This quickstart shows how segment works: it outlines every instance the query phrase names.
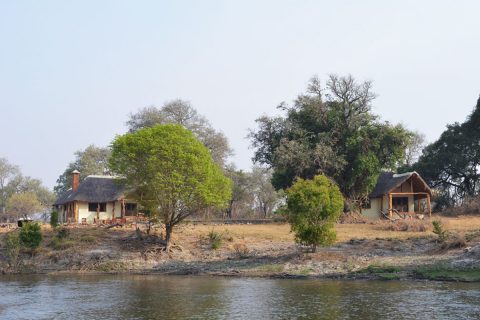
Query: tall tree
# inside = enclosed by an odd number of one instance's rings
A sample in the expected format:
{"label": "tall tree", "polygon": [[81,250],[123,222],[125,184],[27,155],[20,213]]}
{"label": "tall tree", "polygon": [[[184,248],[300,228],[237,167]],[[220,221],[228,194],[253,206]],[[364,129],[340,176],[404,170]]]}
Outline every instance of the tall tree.
{"label": "tall tree", "polygon": [[12,195],[12,189],[11,184],[17,179],[20,174],[20,171],[18,167],[8,162],[7,158],[0,158],[0,213],[5,213],[8,198]]}
{"label": "tall tree", "polygon": [[291,108],[283,102],[279,107],[286,115],[273,118],[264,116],[257,120],[258,129],[250,133],[252,144],[255,149],[254,161],[271,167],[273,171],[272,182],[276,189],[285,189],[292,185],[296,177],[310,179],[319,174],[324,174],[335,179],[345,197],[352,199],[361,198],[371,191],[381,170],[394,169],[404,162],[406,148],[412,134],[402,126],[379,121],[371,111],[371,104],[376,95],[371,92],[371,82],[359,82],[350,76],[342,77],[331,74],[324,89],[317,78],[311,79],[306,93],[299,95]]}
{"label": "tall tree", "polygon": [[429,184],[440,191],[440,197],[435,200],[440,209],[449,206],[460,204],[465,197],[470,197],[478,195],[480,190],[480,97],[473,111],[462,124],[456,123],[447,126],[447,128],[441,135],[438,140],[430,144],[423,150],[422,154],[418,160],[410,169],[418,171]]}
{"label": "tall tree", "polygon": [[15,193],[8,199],[7,204],[7,208],[9,215],[17,218],[22,217],[27,218],[29,215],[37,213],[43,210],[44,206],[39,201],[36,194],[32,192],[26,192],[22,193]]}
{"label": "tall tree", "polygon": [[255,202],[255,206],[263,218],[267,218],[272,215],[273,212],[280,203],[281,201],[281,197],[280,193],[276,191],[271,182],[272,174],[272,170],[270,169],[258,166],[253,166],[252,171],[250,174],[251,186],[251,190]]}
{"label": "tall tree", "polygon": [[112,144],[112,156],[110,160],[110,165],[113,171],[120,174],[126,178],[127,185],[137,192],[141,204],[160,216],[166,228],[166,250],[170,249],[173,227],[192,214],[207,207],[225,207],[231,195],[231,181],[223,175],[222,171],[218,165],[214,163],[208,149],[188,130],[179,125],[167,124],[146,128],[117,137]]}
{"label": "tall tree", "polygon": [[142,128],[152,127],[158,124],[178,124],[193,132],[198,139],[208,148],[215,162],[222,166],[224,166],[228,157],[233,153],[224,134],[215,130],[206,118],[198,113],[188,102],[178,99],[166,103],[160,108],[151,106],[140,109],[137,113],[130,114],[129,119],[126,123],[130,132],[134,132]]}
{"label": "tall tree", "polygon": [[75,170],[81,171],[80,180],[81,181],[89,175],[106,175],[110,174],[108,163],[111,151],[108,147],[97,147],[93,145],[89,145],[86,149],[75,152],[75,160],[69,164],[63,173],[59,177],[57,180],[57,184],[54,188],[54,190],[58,195],[63,193],[72,187],[71,173]]}

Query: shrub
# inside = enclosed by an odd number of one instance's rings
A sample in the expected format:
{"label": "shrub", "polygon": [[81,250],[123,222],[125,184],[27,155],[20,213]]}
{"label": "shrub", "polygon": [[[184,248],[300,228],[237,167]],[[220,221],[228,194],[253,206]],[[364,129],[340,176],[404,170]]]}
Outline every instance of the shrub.
{"label": "shrub", "polygon": [[52,228],[56,228],[59,225],[58,220],[58,212],[56,211],[52,211],[50,217],[50,224]]}
{"label": "shrub", "polygon": [[467,246],[466,238],[462,235],[457,233],[453,233],[448,236],[446,240],[442,243],[442,249],[448,250],[451,249],[463,248]]}
{"label": "shrub", "polygon": [[96,242],[96,238],[94,236],[90,235],[83,235],[80,239],[81,242],[88,243],[94,243]]}
{"label": "shrub", "polygon": [[65,239],[69,237],[70,235],[70,230],[67,228],[63,227],[63,228],[58,229],[56,236],[57,238],[61,239]]}
{"label": "shrub", "polygon": [[17,265],[21,246],[19,237],[20,236],[16,233],[11,232],[6,235],[5,240],[5,256],[10,267],[14,267]]}
{"label": "shrub", "polygon": [[249,249],[246,244],[242,243],[235,243],[233,246],[233,248],[235,252],[238,257],[243,258],[247,256],[250,250]]}
{"label": "shrub", "polygon": [[445,243],[446,240],[448,236],[447,232],[444,228],[441,221],[439,220],[434,220],[433,222],[432,220],[433,229],[433,233],[437,234],[438,235],[438,239],[441,243]]}
{"label": "shrub", "polygon": [[222,245],[223,240],[222,239],[222,234],[214,231],[215,230],[213,230],[209,232],[208,236],[210,241],[211,247],[211,248],[215,250],[219,249]]}
{"label": "shrub", "polygon": [[32,250],[38,248],[42,240],[42,234],[40,225],[37,223],[25,223],[20,230],[19,238],[22,245],[23,246]]}
{"label": "shrub", "polygon": [[291,228],[295,235],[295,239],[298,243],[311,246],[313,252],[315,252],[317,245],[331,245],[336,239],[336,234],[334,228],[335,223],[341,214],[344,206],[343,198],[336,184],[323,175],[319,175],[310,180],[298,179],[291,188],[287,189],[287,213]]}

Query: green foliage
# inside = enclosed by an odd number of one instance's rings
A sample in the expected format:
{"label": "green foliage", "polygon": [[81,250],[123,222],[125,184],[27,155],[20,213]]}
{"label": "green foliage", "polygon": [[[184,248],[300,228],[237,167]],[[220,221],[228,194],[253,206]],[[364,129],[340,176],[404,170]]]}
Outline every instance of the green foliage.
{"label": "green foliage", "polygon": [[21,229],[20,230],[19,238],[22,245],[23,246],[30,249],[34,249],[38,248],[42,240],[42,233],[40,225],[37,223],[24,223]]}
{"label": "green foliage", "polygon": [[215,130],[206,118],[199,114],[188,102],[177,99],[166,103],[162,107],[158,108],[154,106],[146,107],[141,109],[136,113],[131,114],[127,124],[130,132],[134,132],[144,128],[148,128],[160,124],[177,124],[181,125],[192,132],[204,146],[208,148],[214,161],[220,166],[224,166],[227,158],[232,154],[228,141],[224,134]]}
{"label": "green foliage", "polygon": [[111,170],[125,177],[127,185],[136,192],[131,197],[137,197],[142,206],[159,216],[166,226],[166,238],[168,247],[173,226],[179,223],[187,217],[200,210],[210,207],[225,208],[231,196],[231,181],[223,175],[221,168],[213,161],[209,151],[191,132],[179,125],[167,124],[143,129],[117,137],[112,144],[112,156],[110,160]]}
{"label": "green foliage", "polygon": [[58,222],[58,218],[59,216],[58,211],[52,211],[50,217],[50,224],[52,228],[56,228],[59,224]]}
{"label": "green foliage", "polygon": [[351,77],[330,76],[324,90],[317,79],[312,79],[309,85],[308,92],[299,96],[292,107],[288,107],[283,104],[279,107],[286,112],[286,116],[273,118],[265,117],[257,118],[258,130],[249,134],[255,149],[254,161],[271,166],[274,170],[272,182],[276,189],[285,189],[292,185],[296,177],[310,179],[321,172],[335,179],[342,193],[349,198],[358,199],[369,193],[374,186],[381,170],[388,169],[394,170],[404,162],[406,149],[411,143],[413,134],[400,125],[393,125],[376,120],[376,116],[371,113],[371,101],[376,97],[371,91],[371,82],[359,83]]}
{"label": "green foliage", "polygon": [[19,236],[17,233],[11,232],[5,236],[5,241],[4,245],[5,249],[5,256],[10,267],[14,267],[17,266],[21,245],[20,241]]}
{"label": "green foliage", "polygon": [[38,199],[35,193],[31,192],[27,192],[25,193],[16,193],[11,196],[8,200],[7,205],[7,211],[11,214],[15,216],[28,216],[29,214],[33,214],[41,210],[42,210],[43,206]]}
{"label": "green foliage", "polygon": [[439,242],[443,243],[447,240],[448,234],[447,230],[445,230],[441,221],[439,220],[434,220],[432,221],[433,229],[433,234],[434,232],[437,236],[438,235]]}
{"label": "green foliage", "polygon": [[343,207],[343,198],[336,184],[323,175],[319,175],[310,180],[304,180],[300,178],[296,181],[292,187],[287,190],[287,209],[288,219],[291,225],[292,230],[295,234],[296,241],[302,244],[311,246],[314,252],[317,245],[330,245],[335,241],[336,237],[334,226],[342,211]]}
{"label": "green foliage", "polygon": [[467,197],[471,197],[477,195],[480,191],[480,150],[479,146],[480,142],[480,97],[475,108],[463,124],[456,123],[447,126],[447,129],[443,132],[438,140],[427,146],[424,150],[417,163],[406,169],[418,171],[429,185],[439,191],[434,200],[437,209],[441,210],[461,203]]}
{"label": "green foliage", "polygon": [[57,184],[54,188],[54,191],[58,194],[62,194],[72,187],[72,172],[76,170],[80,171],[80,182],[89,175],[98,175],[109,174],[108,159],[110,158],[111,150],[107,147],[98,147],[91,145],[84,150],[79,150],[75,152],[75,160],[69,164],[65,171],[61,174],[57,180]]}
{"label": "green foliage", "polygon": [[209,240],[211,245],[211,248],[214,250],[220,249],[223,243],[223,235],[220,233],[216,232],[213,230],[211,230],[208,235]]}
{"label": "green foliage", "polygon": [[70,230],[68,228],[64,227],[60,228],[57,231],[56,237],[59,239],[65,239],[69,237],[70,235]]}

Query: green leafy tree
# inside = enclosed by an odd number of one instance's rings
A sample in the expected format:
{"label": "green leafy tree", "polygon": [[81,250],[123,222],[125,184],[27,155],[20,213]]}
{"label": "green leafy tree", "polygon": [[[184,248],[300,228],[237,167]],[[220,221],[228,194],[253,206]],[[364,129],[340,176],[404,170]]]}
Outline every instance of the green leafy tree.
{"label": "green leafy tree", "polygon": [[273,118],[263,116],[257,120],[258,129],[250,133],[252,144],[255,149],[254,161],[268,166],[273,169],[272,183],[276,189],[285,189],[291,186],[297,176],[309,180],[318,174],[324,174],[332,178],[337,182],[342,193],[349,199],[358,199],[369,193],[374,186],[380,172],[386,169],[394,170],[404,162],[406,150],[413,134],[401,126],[379,121],[371,111],[371,104],[375,97],[371,90],[371,82],[358,82],[352,76],[341,77],[331,74],[324,89],[315,77],[310,82],[307,92],[298,96],[291,108],[283,103],[278,107],[287,114]]}
{"label": "green leafy tree", "polygon": [[37,213],[44,209],[44,208],[38,199],[35,193],[31,192],[26,192],[24,193],[16,193],[12,195],[9,199],[7,203],[7,210],[9,214],[15,217],[23,217],[25,218],[32,214]]}
{"label": "green leafy tree", "polygon": [[65,171],[61,174],[57,180],[57,184],[54,188],[54,191],[59,195],[69,190],[72,186],[72,172],[76,170],[80,171],[80,182],[89,175],[106,175],[110,174],[108,162],[111,152],[108,147],[97,147],[93,145],[89,145],[86,149],[75,152],[75,160],[69,164]]}
{"label": "green leafy tree", "polygon": [[221,168],[213,161],[208,149],[188,130],[179,125],[167,124],[143,129],[117,137],[112,144],[112,156],[110,160],[111,170],[125,177],[127,185],[136,191],[139,201],[151,212],[157,213],[163,221],[166,228],[166,250],[170,249],[173,227],[192,214],[207,207],[225,208],[231,195],[231,181],[223,175]]}
{"label": "green leafy tree", "polygon": [[30,249],[34,250],[34,249],[38,248],[42,240],[42,234],[40,225],[37,223],[24,223],[21,229],[20,230],[19,238],[22,245],[23,246]]}
{"label": "green leafy tree", "polygon": [[52,228],[56,228],[59,224],[58,220],[59,216],[59,215],[58,211],[52,211],[50,217],[50,224]]}
{"label": "green leafy tree", "polygon": [[404,169],[418,171],[429,185],[439,191],[439,195],[435,200],[438,209],[442,209],[459,204],[467,197],[473,197],[479,194],[480,190],[480,100],[479,97],[475,108],[463,123],[456,123],[447,126],[447,128],[441,135],[438,140],[428,145],[423,151],[417,162],[412,166]]}
{"label": "green leafy tree", "polygon": [[8,162],[7,158],[0,158],[0,213],[5,213],[6,211],[7,202],[10,197],[14,192],[14,188],[12,188],[12,183],[15,184],[18,177],[20,175],[20,171],[18,167]]}
{"label": "green leafy tree", "polygon": [[233,153],[224,134],[214,129],[206,118],[198,113],[197,110],[192,107],[189,102],[178,99],[165,103],[162,107],[158,108],[154,106],[145,107],[130,115],[127,124],[130,132],[134,132],[140,129],[145,128],[152,127],[158,124],[178,124],[193,132],[196,137],[207,147],[216,163],[223,167],[227,158]]}
{"label": "green leafy tree", "polygon": [[304,180],[300,178],[286,191],[287,197],[287,216],[292,230],[295,234],[295,238],[298,243],[311,246],[314,253],[318,245],[330,245],[336,240],[336,234],[334,229],[335,223],[341,214],[343,207],[343,197],[336,184],[325,176],[321,175],[317,175],[311,180]]}
{"label": "green leafy tree", "polygon": [[10,267],[16,267],[18,263],[20,252],[21,245],[20,242],[18,233],[14,232],[10,232],[4,237],[5,256]]}

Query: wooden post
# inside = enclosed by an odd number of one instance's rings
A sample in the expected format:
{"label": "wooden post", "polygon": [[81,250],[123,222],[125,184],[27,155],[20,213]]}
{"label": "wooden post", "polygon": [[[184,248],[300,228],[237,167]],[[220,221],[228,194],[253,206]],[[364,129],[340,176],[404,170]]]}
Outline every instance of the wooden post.
{"label": "wooden post", "polygon": [[99,215],[100,207],[100,203],[97,203],[96,218],[97,216],[97,223],[99,223]]}
{"label": "wooden post", "polygon": [[125,199],[122,199],[121,206],[121,218],[123,219],[125,216]]}
{"label": "wooden post", "polygon": [[392,195],[393,194],[389,193],[389,215],[391,219],[393,216],[393,208],[392,199]]}
{"label": "wooden post", "polygon": [[112,223],[115,219],[115,201],[113,201],[112,204],[113,205],[112,210]]}
{"label": "wooden post", "polygon": [[431,207],[430,194],[427,194],[427,199],[428,203],[427,201],[428,209],[429,217],[431,217]]}
{"label": "wooden post", "polygon": [[417,209],[418,213],[422,213],[420,211],[420,198],[418,194],[417,197]]}
{"label": "wooden post", "polygon": [[79,212],[77,202],[75,201],[73,205],[74,213],[74,217],[75,221],[73,222],[78,223],[79,216]]}

